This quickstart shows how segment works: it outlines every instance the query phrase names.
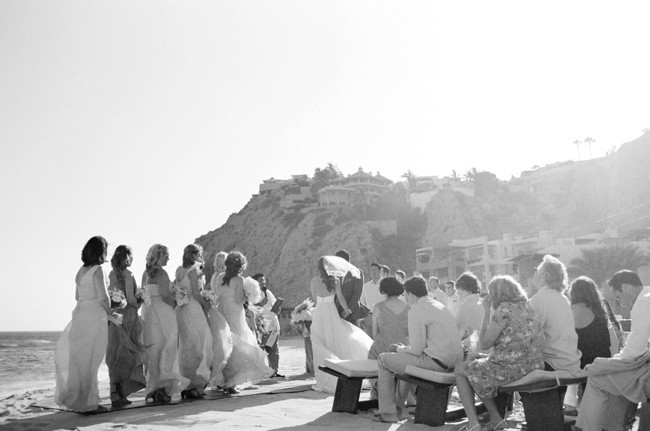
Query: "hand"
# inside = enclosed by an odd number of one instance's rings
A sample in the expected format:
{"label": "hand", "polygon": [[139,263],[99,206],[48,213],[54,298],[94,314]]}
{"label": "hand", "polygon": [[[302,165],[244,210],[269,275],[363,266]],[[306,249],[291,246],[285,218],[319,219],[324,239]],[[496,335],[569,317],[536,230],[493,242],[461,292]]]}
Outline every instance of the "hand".
{"label": "hand", "polygon": [[391,344],[389,347],[388,351],[391,352],[397,352],[399,347],[403,347],[403,345],[401,344]]}
{"label": "hand", "polygon": [[345,310],[344,310],[343,314],[343,318],[347,317],[352,314],[352,312],[349,308]]}
{"label": "hand", "polygon": [[488,294],[487,296],[483,298],[482,303],[484,308],[486,312],[489,312],[491,308],[492,304],[492,300],[491,295]]}

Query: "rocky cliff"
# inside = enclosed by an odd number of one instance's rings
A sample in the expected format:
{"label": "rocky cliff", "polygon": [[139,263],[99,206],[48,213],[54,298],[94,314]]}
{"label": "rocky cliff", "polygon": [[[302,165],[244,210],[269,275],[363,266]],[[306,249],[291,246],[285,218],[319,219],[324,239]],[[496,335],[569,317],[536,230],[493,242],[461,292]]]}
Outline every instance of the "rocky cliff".
{"label": "rocky cliff", "polygon": [[[650,212],[650,188],[650,132],[625,145],[608,157],[578,162],[566,162],[523,173],[521,177],[505,183],[473,184],[478,192],[472,198],[445,187],[431,199],[422,215],[408,207],[405,188],[400,184],[394,185],[387,198],[369,207],[317,207],[313,198],[296,201],[289,199],[292,186],[283,187],[265,196],[256,196],[239,212],[230,216],[223,226],[198,238],[196,242],[204,247],[208,263],[218,251],[239,250],[247,256],[249,263],[247,273],[264,272],[276,294],[285,298],[287,306],[293,306],[309,295],[309,280],[316,274],[315,265],[319,256],[333,253],[342,248],[351,252],[353,263],[366,271],[372,261],[389,264],[393,270],[400,268],[409,273],[414,269],[414,252],[416,247],[447,244],[454,239],[486,235],[492,239],[507,233],[518,235],[535,235],[541,230],[549,230],[556,236],[576,236],[608,228],[645,222],[642,218]],[[306,196],[302,186],[300,197]]]}

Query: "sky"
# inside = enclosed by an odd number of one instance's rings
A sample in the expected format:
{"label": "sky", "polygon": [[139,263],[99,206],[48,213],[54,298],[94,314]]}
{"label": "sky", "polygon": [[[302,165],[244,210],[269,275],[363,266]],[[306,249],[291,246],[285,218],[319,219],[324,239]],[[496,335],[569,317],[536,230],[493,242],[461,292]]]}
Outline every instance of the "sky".
{"label": "sky", "polygon": [[[490,171],[505,180],[537,165],[579,158],[575,140],[593,137],[593,158],[638,137],[650,123],[650,59],[648,52],[650,3],[642,2],[399,1],[363,0],[181,1],[3,0],[0,4],[0,252],[5,303],[0,319],[0,331],[63,330],[74,307],[74,277],[80,265],[80,251],[90,236],[103,235],[112,247],[126,243],[134,249],[133,271],[139,283],[148,247],[158,242],[171,248],[170,273],[180,264],[183,247],[201,235],[218,228],[256,193],[261,180],[309,173],[331,161],[347,175],[361,168],[397,181],[408,169],[416,174],[443,176],[476,168]],[[589,158],[589,148],[583,145],[580,158]]]}

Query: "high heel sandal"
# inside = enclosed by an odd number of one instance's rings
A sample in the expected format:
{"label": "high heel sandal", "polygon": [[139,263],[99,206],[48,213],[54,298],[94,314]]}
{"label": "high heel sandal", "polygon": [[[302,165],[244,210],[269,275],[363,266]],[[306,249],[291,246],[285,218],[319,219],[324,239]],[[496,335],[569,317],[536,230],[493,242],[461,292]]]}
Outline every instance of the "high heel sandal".
{"label": "high heel sandal", "polygon": [[199,392],[197,388],[193,388],[188,390],[183,390],[181,393],[181,398],[184,399],[199,399],[204,398],[204,395],[203,395]]}

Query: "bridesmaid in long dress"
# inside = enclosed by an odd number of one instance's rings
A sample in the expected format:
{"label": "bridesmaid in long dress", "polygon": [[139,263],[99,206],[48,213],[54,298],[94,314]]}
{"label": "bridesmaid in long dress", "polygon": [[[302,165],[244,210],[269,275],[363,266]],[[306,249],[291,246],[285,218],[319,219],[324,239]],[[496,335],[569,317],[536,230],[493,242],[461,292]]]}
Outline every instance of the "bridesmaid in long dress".
{"label": "bridesmaid in long dress", "polygon": [[135,295],[137,285],[132,273],[128,269],[133,259],[131,248],[125,245],[118,245],[111,260],[112,270],[109,275],[109,289],[121,291],[125,296],[127,304],[124,308],[118,311],[122,316],[122,325],[117,325],[111,322],[108,326],[108,344],[106,354],[106,362],[108,367],[111,390],[111,403],[113,407],[119,408],[132,403],[126,398],[130,394],[136,392],[146,386],[144,374],[144,364],[146,360],[145,348],[141,345],[142,329],[142,321],[138,315],[139,303]]}
{"label": "bridesmaid in long dress", "polygon": [[244,302],[257,303],[261,298],[261,291],[257,282],[248,277],[243,278],[242,274],[246,267],[247,261],[244,255],[236,251],[228,254],[225,263],[225,271],[217,276],[216,285],[216,291],[219,297],[219,309],[225,317],[230,327],[233,339],[233,350],[223,371],[225,381],[226,393],[237,393],[235,386],[247,383],[254,383],[272,375],[274,371],[267,364],[267,355],[258,345],[256,337],[247,325],[243,306]]}
{"label": "bridesmaid in long dress", "polygon": [[107,277],[101,265],[106,261],[107,251],[107,242],[102,236],[94,236],[83,247],[82,256],[83,265],[76,274],[76,288],[75,297],[77,304],[72,314],[72,320],[67,326],[58,340],[55,353],[55,375],[56,383],[55,402],[71,410],[79,412],[100,411],[106,410],[100,403],[97,374],[101,362],[105,355],[107,343],[107,314],[111,314],[106,288],[108,284]]}
{"label": "bridesmaid in long dress", "polygon": [[179,360],[181,375],[190,380],[189,384],[181,393],[182,398],[194,399],[203,397],[205,389],[210,380],[210,368],[213,360],[212,343],[212,337],[205,313],[210,307],[210,303],[206,301],[200,293],[204,285],[204,276],[202,272],[203,258],[203,252],[201,247],[195,244],[191,244],[185,247],[183,254],[183,265],[176,270],[176,280],[187,294],[188,301],[186,304],[177,306],[176,313],[179,330]]}
{"label": "bridesmaid in long dress", "polygon": [[169,260],[168,248],[160,244],[154,244],[148,251],[146,259],[146,268],[142,278],[142,285],[150,297],[151,303],[142,305],[143,327],[143,344],[147,346],[148,359],[146,364],[147,402],[169,402],[173,394],[178,392],[183,383],[180,375],[178,361],[178,328],[174,309],[175,303],[170,287],[170,280],[168,274],[163,268]]}
{"label": "bridesmaid in long dress", "polygon": [[[233,348],[233,338],[227,320],[219,310],[218,303],[211,306],[208,313],[208,320],[212,336],[213,358],[211,369],[210,383],[214,387],[220,387],[224,385],[225,381],[223,371],[232,352]],[[217,280],[219,275],[225,271],[225,260],[228,254],[222,251],[215,256],[213,265],[215,270],[209,284],[209,289],[215,293],[218,302],[217,287]]]}

